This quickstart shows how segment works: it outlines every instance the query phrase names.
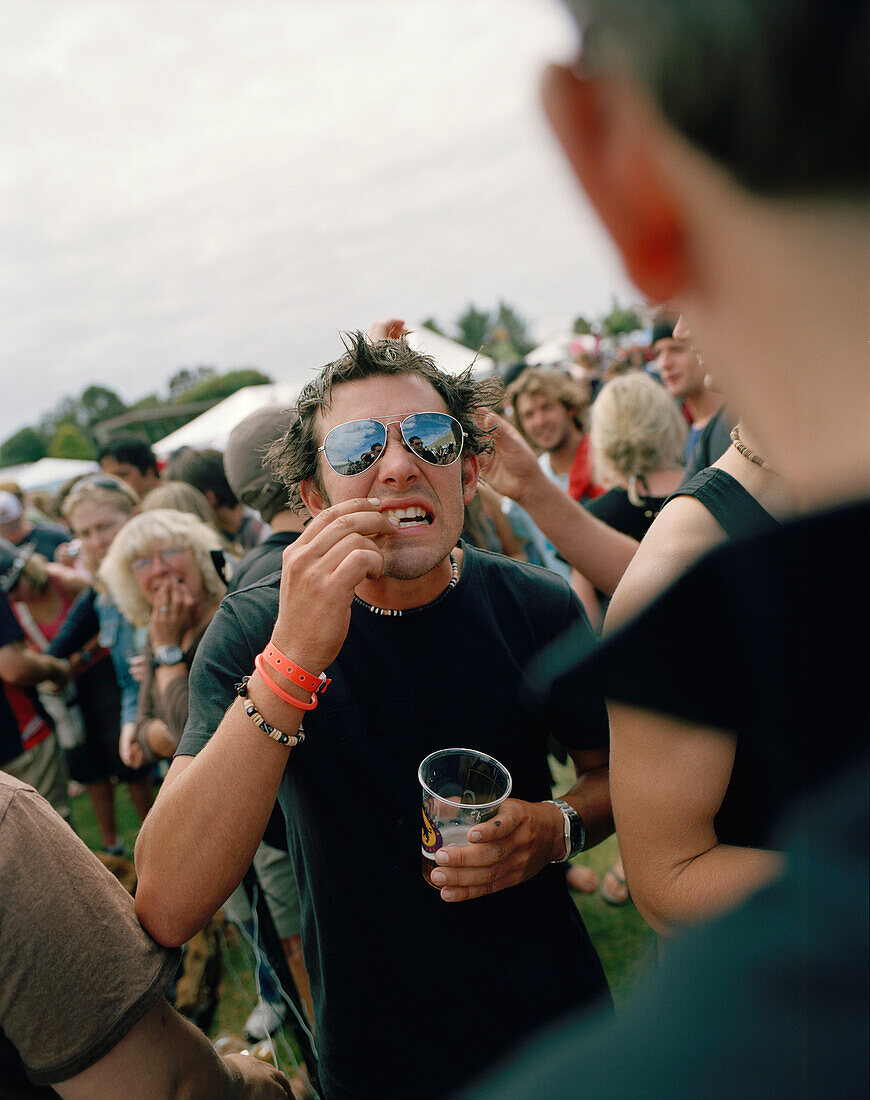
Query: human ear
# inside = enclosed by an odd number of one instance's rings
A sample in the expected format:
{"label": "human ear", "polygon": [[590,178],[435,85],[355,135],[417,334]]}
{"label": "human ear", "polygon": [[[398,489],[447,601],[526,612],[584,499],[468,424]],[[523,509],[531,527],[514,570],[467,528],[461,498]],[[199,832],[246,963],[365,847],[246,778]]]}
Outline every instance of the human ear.
{"label": "human ear", "polygon": [[479,467],[479,460],[477,455],[471,454],[463,460],[462,473],[463,501],[466,506],[470,503],[476,493],[480,470]]}
{"label": "human ear", "polygon": [[305,479],[300,484],[300,495],[305,506],[312,518],[316,517],[319,513],[329,506],[329,502],[324,493],[318,488],[313,479]]}
{"label": "human ear", "polygon": [[680,295],[691,277],[685,229],[678,199],[661,168],[658,154],[664,123],[635,90],[611,80],[581,76],[566,66],[550,65],[543,76],[542,95],[548,118],[573,170],[621,254],[628,275],[638,289],[651,301],[662,302]]}

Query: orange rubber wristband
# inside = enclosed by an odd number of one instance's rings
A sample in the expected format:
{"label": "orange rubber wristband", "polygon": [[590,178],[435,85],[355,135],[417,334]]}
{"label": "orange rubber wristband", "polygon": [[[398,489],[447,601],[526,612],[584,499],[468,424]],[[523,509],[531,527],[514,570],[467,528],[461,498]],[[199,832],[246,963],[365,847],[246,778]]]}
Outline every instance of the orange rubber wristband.
{"label": "orange rubber wristband", "polygon": [[276,671],[293,682],[313,693],[323,692],[332,680],[323,676],[315,676],[294,663],[270,642],[265,648],[262,654],[264,661]]}
{"label": "orange rubber wristband", "polygon": [[266,672],[265,662],[262,653],[255,657],[255,666],[266,684],[273,693],[285,702],[303,711],[309,711],[315,709],[318,704],[318,697],[312,692],[310,702],[304,702],[290,695],[277,685]]}

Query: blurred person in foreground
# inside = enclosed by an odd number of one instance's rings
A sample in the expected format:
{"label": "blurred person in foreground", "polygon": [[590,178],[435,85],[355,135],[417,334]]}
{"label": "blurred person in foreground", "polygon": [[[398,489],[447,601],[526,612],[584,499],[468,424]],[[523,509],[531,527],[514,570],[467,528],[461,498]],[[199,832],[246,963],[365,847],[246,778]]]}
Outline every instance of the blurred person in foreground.
{"label": "blurred person in foreground", "polygon": [[[160,942],[182,941],[205,921],[238,883],[253,855],[278,796],[302,897],[304,950],[314,1004],[321,1081],[327,1098],[441,1097],[566,1005],[587,1006],[609,1000],[602,967],[564,884],[563,861],[611,833],[603,700],[594,690],[572,699],[565,713],[544,713],[525,695],[522,668],[570,623],[591,630],[569,585],[553,574],[458,542],[466,503],[473,497],[488,437],[477,424],[478,412],[501,396],[498,384],[449,374],[401,340],[370,342],[358,332],[346,337],[346,352],[301,390],[297,420],[269,454],[295,508],[306,507],[313,519],[283,555],[282,571],[225,598],[200,647],[191,674],[191,716],[155,807],[139,834],[137,913]],[[429,751],[467,743],[501,761],[513,776],[513,790],[496,817],[468,830],[468,845],[434,850],[431,882],[421,874],[421,795],[416,768]],[[545,745],[551,733],[572,748],[580,779],[559,805],[551,802]],[[456,1007],[470,986],[487,991],[486,1007],[472,1016]]]}
{"label": "blurred person in foreground", "polygon": [[[865,293],[868,282],[868,4],[779,4],[593,0],[571,6],[583,31],[581,56],[572,67],[551,66],[543,84],[547,111],[575,172],[603,218],[639,290],[683,309],[754,440],[750,454],[779,472],[794,494],[796,516],[769,532],[717,548],[579,665],[585,642],[576,636],[547,662],[558,691],[591,677],[606,684],[612,728],[611,774],[617,827],[638,793],[620,788],[624,762],[640,748],[621,737],[627,723],[652,740],[671,736],[690,744],[699,731],[727,757],[737,740],[749,767],[769,783],[757,824],[770,847],[784,850],[781,865],[759,857],[756,875],[717,900],[734,910],[684,934],[667,952],[659,979],[617,1025],[567,1026],[474,1096],[524,1097],[570,1079],[595,1096],[866,1096],[867,1071],[867,758],[863,655],[855,645],[870,615],[866,564],[870,550],[870,446]],[[729,873],[735,851],[718,844],[717,866],[698,887],[696,919],[702,919],[705,898]],[[817,595],[819,578],[836,575],[842,599]],[[818,78],[808,99],[805,63],[810,54]],[[673,660],[674,647],[694,635],[705,639]],[[705,61],[690,70],[683,62],[688,50]],[[829,364],[824,387],[818,384],[818,362]]]}
{"label": "blurred person in foreground", "polygon": [[130,895],[30,786],[0,771],[0,1094],[18,1100],[47,1100],[58,1095],[66,1100],[276,1100],[293,1095],[284,1074],[257,1059],[237,1054],[219,1058],[205,1035],[171,1008],[163,996],[178,971],[179,952],[162,948],[140,928]]}

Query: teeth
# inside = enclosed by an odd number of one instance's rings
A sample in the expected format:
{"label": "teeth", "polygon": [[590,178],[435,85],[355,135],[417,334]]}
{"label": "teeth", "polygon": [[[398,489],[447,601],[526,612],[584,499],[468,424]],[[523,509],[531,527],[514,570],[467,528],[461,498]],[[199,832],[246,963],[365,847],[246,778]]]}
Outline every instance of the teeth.
{"label": "teeth", "polygon": [[428,516],[426,510],[418,506],[406,508],[392,509],[384,510],[384,514],[396,524],[400,524],[404,522],[405,526],[413,525],[415,521],[424,523],[428,521]]}

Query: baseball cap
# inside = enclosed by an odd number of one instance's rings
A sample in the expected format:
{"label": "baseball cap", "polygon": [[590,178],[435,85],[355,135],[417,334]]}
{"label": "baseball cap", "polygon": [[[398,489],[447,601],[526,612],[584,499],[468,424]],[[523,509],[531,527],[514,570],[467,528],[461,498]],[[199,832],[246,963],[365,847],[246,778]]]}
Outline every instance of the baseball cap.
{"label": "baseball cap", "polygon": [[0,493],[0,523],[4,524],[16,522],[22,516],[22,506],[17,497],[10,492],[3,490]]}
{"label": "baseball cap", "polygon": [[296,411],[269,404],[248,415],[230,433],[223,458],[226,477],[235,495],[245,504],[259,512],[263,519],[268,523],[275,514],[288,508],[288,495],[286,486],[264,464],[263,452],[270,443],[284,436],[296,418]]}

